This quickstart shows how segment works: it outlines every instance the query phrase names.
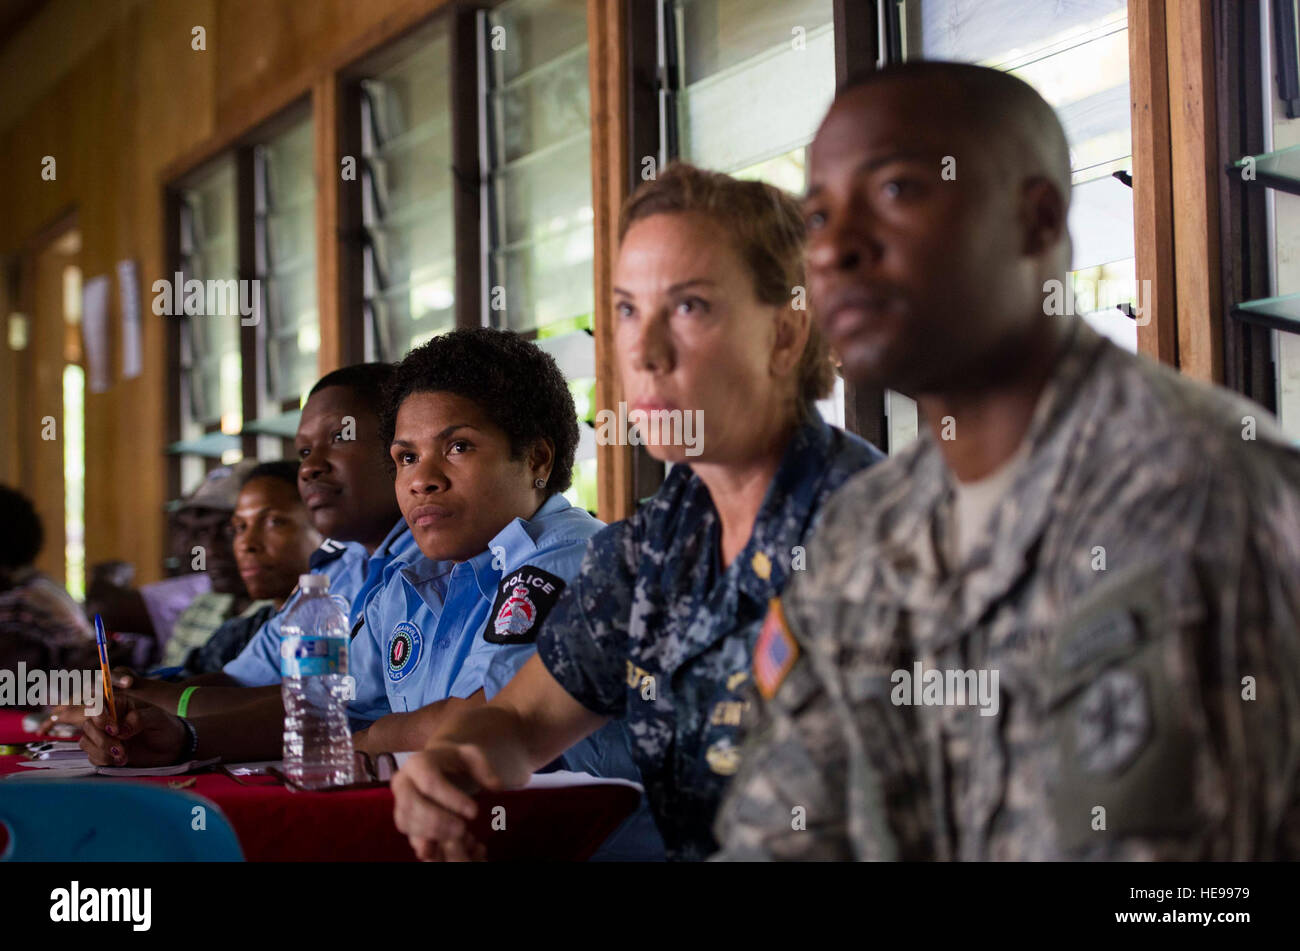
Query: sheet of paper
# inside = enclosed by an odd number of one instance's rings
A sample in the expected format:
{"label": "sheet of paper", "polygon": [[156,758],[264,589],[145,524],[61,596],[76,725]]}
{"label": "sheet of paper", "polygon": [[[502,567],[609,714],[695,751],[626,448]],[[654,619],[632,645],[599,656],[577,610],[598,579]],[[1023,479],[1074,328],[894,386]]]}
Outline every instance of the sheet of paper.
{"label": "sheet of paper", "polygon": [[109,279],[107,275],[100,275],[86,281],[83,285],[82,329],[89,390],[93,393],[107,392],[111,384],[111,374],[109,358]]}
{"label": "sheet of paper", "polygon": [[99,767],[97,771],[99,775],[114,777],[134,777],[179,775],[216,764],[220,761],[220,756],[211,759],[190,761],[180,764],[148,768],[118,767]]}
{"label": "sheet of paper", "polygon": [[122,260],[116,265],[121,312],[121,342],[122,378],[129,379],[140,376],[142,368],[142,344],[140,294],[135,260]]}
{"label": "sheet of paper", "polygon": [[68,755],[52,759],[37,759],[23,761],[17,764],[19,767],[31,769],[61,770],[92,766],[86,753],[81,752],[79,756]]}
{"label": "sheet of paper", "polygon": [[88,765],[75,768],[61,769],[39,769],[13,773],[0,777],[0,779],[11,781],[48,779],[61,780],[72,778],[88,777],[98,775],[98,768]]}
{"label": "sheet of paper", "polygon": [[96,767],[90,763],[89,757],[84,752],[78,757],[69,756],[56,759],[22,761],[18,766],[33,770],[42,770],[64,774],[83,774],[87,772],[112,777],[164,776],[179,775],[215,764],[220,761],[220,757],[204,760],[194,760],[179,764],[149,768],[137,767]]}
{"label": "sheet of paper", "polygon": [[[523,788],[529,789],[550,788],[560,788],[591,785],[625,785],[644,793],[644,787],[640,784],[626,779],[599,777],[583,772],[561,771],[533,774],[529,781]],[[415,753],[409,752],[392,754],[399,769]]]}
{"label": "sheet of paper", "polygon": [[80,750],[79,741],[69,740],[51,740],[27,744],[27,751],[33,755],[42,753],[76,751]]}
{"label": "sheet of paper", "polygon": [[628,779],[600,777],[585,773],[565,771],[534,774],[524,788],[529,789],[558,788],[568,788],[580,786],[607,785],[622,785],[644,792],[643,786]]}
{"label": "sheet of paper", "polygon": [[73,759],[84,759],[86,754],[82,751],[78,748],[69,750],[53,750],[37,752],[30,754],[36,759],[42,761],[59,761]]}

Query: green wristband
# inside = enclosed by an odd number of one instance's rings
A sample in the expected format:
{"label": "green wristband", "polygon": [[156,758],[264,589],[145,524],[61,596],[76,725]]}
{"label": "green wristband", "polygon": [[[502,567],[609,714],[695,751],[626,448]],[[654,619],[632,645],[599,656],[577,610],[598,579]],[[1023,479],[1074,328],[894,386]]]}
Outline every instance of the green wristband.
{"label": "green wristband", "polygon": [[183,718],[187,716],[188,705],[192,695],[200,687],[196,686],[191,686],[184,689],[178,701],[176,712],[177,716]]}

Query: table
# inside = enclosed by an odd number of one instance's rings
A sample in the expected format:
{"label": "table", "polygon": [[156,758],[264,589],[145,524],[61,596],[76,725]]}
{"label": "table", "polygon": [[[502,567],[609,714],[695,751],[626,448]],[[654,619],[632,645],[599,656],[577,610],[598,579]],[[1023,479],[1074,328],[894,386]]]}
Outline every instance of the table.
{"label": "table", "polygon": [[[393,796],[388,786],[335,792],[301,792],[285,787],[272,777],[241,777],[242,783],[222,772],[208,771],[190,776],[125,779],[102,778],[106,782],[145,782],[165,784],[192,778],[197,780],[184,791],[207,799],[231,822],[247,861],[415,861],[413,850],[393,822]],[[479,838],[488,845],[490,859],[542,858],[584,861],[636,806],[640,797],[629,787],[596,786],[573,789],[503,791],[479,795],[479,816],[473,826]],[[22,714],[0,709],[0,744],[17,744],[43,739],[21,730]],[[506,835],[489,830],[495,805],[505,806],[512,827]],[[0,756],[0,775],[21,771],[21,755]],[[0,828],[0,851],[5,834]]]}

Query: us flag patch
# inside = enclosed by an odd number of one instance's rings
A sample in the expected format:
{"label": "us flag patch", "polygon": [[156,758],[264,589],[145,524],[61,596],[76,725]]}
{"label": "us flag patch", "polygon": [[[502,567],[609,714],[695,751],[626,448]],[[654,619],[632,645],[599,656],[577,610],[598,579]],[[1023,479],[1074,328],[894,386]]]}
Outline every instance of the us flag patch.
{"label": "us flag patch", "polygon": [[754,676],[756,685],[765,700],[771,700],[800,655],[799,646],[790,632],[779,598],[773,598],[769,603],[769,610],[759,633],[754,652]]}

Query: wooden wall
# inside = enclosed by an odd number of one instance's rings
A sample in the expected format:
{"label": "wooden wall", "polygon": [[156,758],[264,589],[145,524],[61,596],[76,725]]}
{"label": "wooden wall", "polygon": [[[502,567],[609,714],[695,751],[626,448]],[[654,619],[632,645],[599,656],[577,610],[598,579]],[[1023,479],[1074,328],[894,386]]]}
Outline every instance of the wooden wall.
{"label": "wooden wall", "polygon": [[[166,366],[163,322],[149,310],[151,283],[166,273],[162,197],[165,170],[249,129],[304,93],[341,65],[416,23],[443,4],[438,0],[52,0],[0,52],[0,83],[6,91],[0,113],[0,164],[6,183],[0,191],[0,255],[21,255],[62,214],[75,208],[83,241],[80,262],[85,278],[110,274],[113,385],[105,394],[86,394],[86,565],[119,557],[135,564],[139,581],[159,577],[164,554]],[[32,327],[33,344],[20,354],[0,345],[0,479],[21,484],[49,520],[62,510],[61,469],[44,456],[61,459],[61,445],[28,438],[45,414],[61,419],[61,349],[37,343],[51,338],[60,328],[40,325]],[[138,261],[144,317],[144,374],[134,380],[120,380],[116,263],[126,258]],[[61,521],[47,525],[49,556],[62,547]],[[57,179],[41,181],[41,159],[49,154],[57,160]],[[195,25],[206,29],[206,51],[190,48]],[[16,302],[2,300],[7,315]]]}
{"label": "wooden wall", "polygon": [[[84,278],[110,274],[113,384],[107,393],[86,395],[86,563],[119,558],[135,563],[140,581],[158,577],[164,555],[165,440],[168,399],[164,320],[149,312],[152,282],[166,275],[162,187],[300,98],[311,96],[317,128],[318,262],[322,371],[339,365],[346,336],[337,265],[338,189],[329,185],[340,114],[338,71],[424,20],[453,0],[51,0],[0,52],[0,174],[0,262],[26,260],[54,222],[75,211],[82,239],[80,262]],[[1203,377],[1222,379],[1217,312],[1211,306],[1218,280],[1217,206],[1199,190],[1216,173],[1208,146],[1213,55],[1205,28],[1213,0],[1130,0],[1138,278],[1152,280],[1154,320],[1138,334],[1141,350]],[[622,0],[587,0],[592,95],[598,403],[612,407],[620,396],[607,335],[608,286],[618,206],[628,187],[627,61],[621,40],[628,28]],[[33,344],[20,354],[0,346],[0,479],[23,486],[50,520],[51,547],[61,550],[61,447],[34,439],[44,414],[61,418],[61,354],[52,344],[59,315],[43,313],[32,323]],[[120,380],[116,264],[126,258],[138,262],[144,318],[144,374],[135,380]],[[600,513],[607,520],[627,515],[634,503],[632,462],[625,447],[600,447]],[[28,279],[18,300],[8,302],[0,280],[0,314],[33,308],[33,280]],[[49,154],[57,159],[57,180],[41,181],[41,158]],[[192,49],[192,28],[206,29],[206,51]]]}

